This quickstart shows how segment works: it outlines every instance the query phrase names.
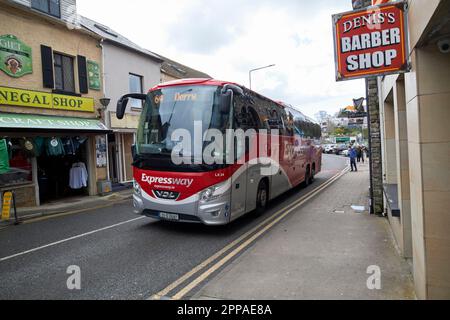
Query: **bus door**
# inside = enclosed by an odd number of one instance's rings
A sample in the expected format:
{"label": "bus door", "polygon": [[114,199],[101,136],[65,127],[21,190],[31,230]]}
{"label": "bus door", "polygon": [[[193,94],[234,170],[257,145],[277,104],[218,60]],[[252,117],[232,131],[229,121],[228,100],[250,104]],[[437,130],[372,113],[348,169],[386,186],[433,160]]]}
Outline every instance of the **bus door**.
{"label": "bus door", "polygon": [[271,150],[271,154],[272,158],[278,153],[278,159],[277,159],[279,167],[277,172],[272,176],[271,196],[269,197],[272,199],[280,195],[285,192],[291,188],[290,179],[289,180],[291,169],[291,161],[287,155],[289,146],[287,144],[286,146],[287,138],[285,137],[286,133],[286,129],[283,120],[282,111],[277,105],[273,105],[271,109],[270,114],[269,125],[272,130],[278,130],[280,135],[277,142],[271,145],[279,150]]}
{"label": "bus door", "polygon": [[[233,220],[246,213],[246,198],[247,186],[248,166],[248,162],[240,166],[233,176],[232,182],[231,201],[231,219]],[[245,148],[238,139],[235,142],[235,154],[236,160],[245,157]]]}
{"label": "bus door", "polygon": [[[231,196],[231,218],[233,220],[246,213],[247,188],[248,172],[248,162],[245,161],[233,176]],[[234,100],[234,129],[236,130],[241,129],[245,131],[247,126],[245,117],[246,111],[244,100],[238,96]],[[246,157],[246,142],[239,139],[235,139],[234,146],[234,150],[235,162]]]}
{"label": "bus door", "polygon": [[[261,119],[253,105],[248,105],[246,110],[247,114],[247,130],[252,130],[255,134],[247,139],[246,151],[248,152],[249,156],[248,158],[249,162],[248,167],[246,205],[246,213],[256,209],[257,201],[257,195],[259,184],[263,177],[262,165],[258,158],[266,156],[268,147],[267,145],[264,151],[259,149],[261,136],[259,131],[262,127]],[[266,135],[263,141],[268,141]]]}

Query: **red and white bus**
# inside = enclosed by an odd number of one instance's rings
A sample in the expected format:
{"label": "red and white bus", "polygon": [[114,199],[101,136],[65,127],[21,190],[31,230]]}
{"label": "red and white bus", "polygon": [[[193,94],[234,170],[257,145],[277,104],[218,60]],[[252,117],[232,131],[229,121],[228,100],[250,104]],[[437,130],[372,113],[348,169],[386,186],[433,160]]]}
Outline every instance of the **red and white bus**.
{"label": "red and white bus", "polygon": [[[117,104],[117,117],[122,120],[129,99],[139,99],[145,101],[138,129],[136,144],[133,148],[134,192],[133,200],[136,213],[156,219],[217,225],[227,224],[250,212],[263,212],[269,201],[300,184],[309,185],[321,169],[322,149],[313,142],[321,136],[320,126],[290,106],[269,99],[234,83],[209,79],[186,79],[161,84],[153,88],[146,94],[129,94],[122,97]],[[215,161],[205,161],[205,154],[213,157]],[[209,137],[209,132],[213,132],[213,138]],[[216,148],[210,149],[214,141]]]}

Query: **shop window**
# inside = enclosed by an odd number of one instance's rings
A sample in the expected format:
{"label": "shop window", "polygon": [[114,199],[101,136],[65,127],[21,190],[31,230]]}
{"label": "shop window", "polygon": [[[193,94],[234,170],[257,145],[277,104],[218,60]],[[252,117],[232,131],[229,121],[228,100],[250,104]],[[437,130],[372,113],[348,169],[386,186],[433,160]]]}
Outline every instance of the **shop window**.
{"label": "shop window", "polygon": [[0,139],[0,187],[4,187],[28,184],[32,182],[32,171],[31,156],[29,152],[30,141],[23,139]]}
{"label": "shop window", "polygon": [[[142,93],[143,91],[142,78],[143,80],[142,76],[137,75],[133,74],[129,74],[129,87],[130,93]],[[140,100],[136,99],[130,99],[130,104],[131,108],[141,109],[143,104],[144,103]]]}
{"label": "shop window", "polygon": [[56,53],[54,53],[54,61],[55,83],[55,89],[65,92],[71,93],[75,92],[74,67],[74,59],[71,57]]}
{"label": "shop window", "polygon": [[87,166],[88,152],[87,145],[88,137],[72,137],[56,136],[54,137],[39,137],[34,139],[38,181],[40,202],[44,203],[65,198],[76,196],[83,196],[88,194],[88,175]]}
{"label": "shop window", "polygon": [[32,8],[42,12],[46,13],[55,17],[60,18],[61,16],[60,4],[60,0],[32,0],[31,3]]}

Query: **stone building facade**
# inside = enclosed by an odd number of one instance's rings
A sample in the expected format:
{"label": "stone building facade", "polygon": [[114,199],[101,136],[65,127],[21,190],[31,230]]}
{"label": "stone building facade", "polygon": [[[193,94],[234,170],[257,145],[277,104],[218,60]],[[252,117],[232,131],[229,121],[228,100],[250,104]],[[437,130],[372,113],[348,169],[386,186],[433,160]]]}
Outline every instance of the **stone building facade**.
{"label": "stone building facade", "polygon": [[450,98],[450,23],[449,19],[450,1],[444,0],[434,0],[426,1],[410,0],[408,11],[411,72],[400,75],[381,77],[378,80],[382,151],[385,214],[388,216],[393,233],[403,256],[412,262],[416,294],[419,299],[450,299],[450,210],[450,127],[448,123],[450,116],[449,102]]}

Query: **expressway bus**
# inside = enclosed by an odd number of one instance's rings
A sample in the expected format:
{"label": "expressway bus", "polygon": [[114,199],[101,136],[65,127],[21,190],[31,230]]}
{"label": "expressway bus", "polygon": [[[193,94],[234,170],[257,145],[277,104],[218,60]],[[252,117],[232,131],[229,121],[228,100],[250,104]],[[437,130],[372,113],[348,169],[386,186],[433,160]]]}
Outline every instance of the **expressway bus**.
{"label": "expressway bus", "polygon": [[[143,100],[143,107],[133,152],[134,191],[133,202],[136,213],[160,220],[218,225],[227,224],[250,212],[263,213],[270,200],[301,184],[306,185],[312,183],[316,174],[321,171],[322,149],[315,146],[315,141],[320,138],[321,132],[320,126],[289,105],[271,100],[255,92],[234,83],[209,79],[184,79],[157,85],[146,94],[126,94],[117,102],[117,118],[123,119],[129,98]],[[212,157],[216,161],[205,160],[205,155]],[[214,141],[216,148],[210,148]],[[208,140],[209,132],[213,133]]]}

